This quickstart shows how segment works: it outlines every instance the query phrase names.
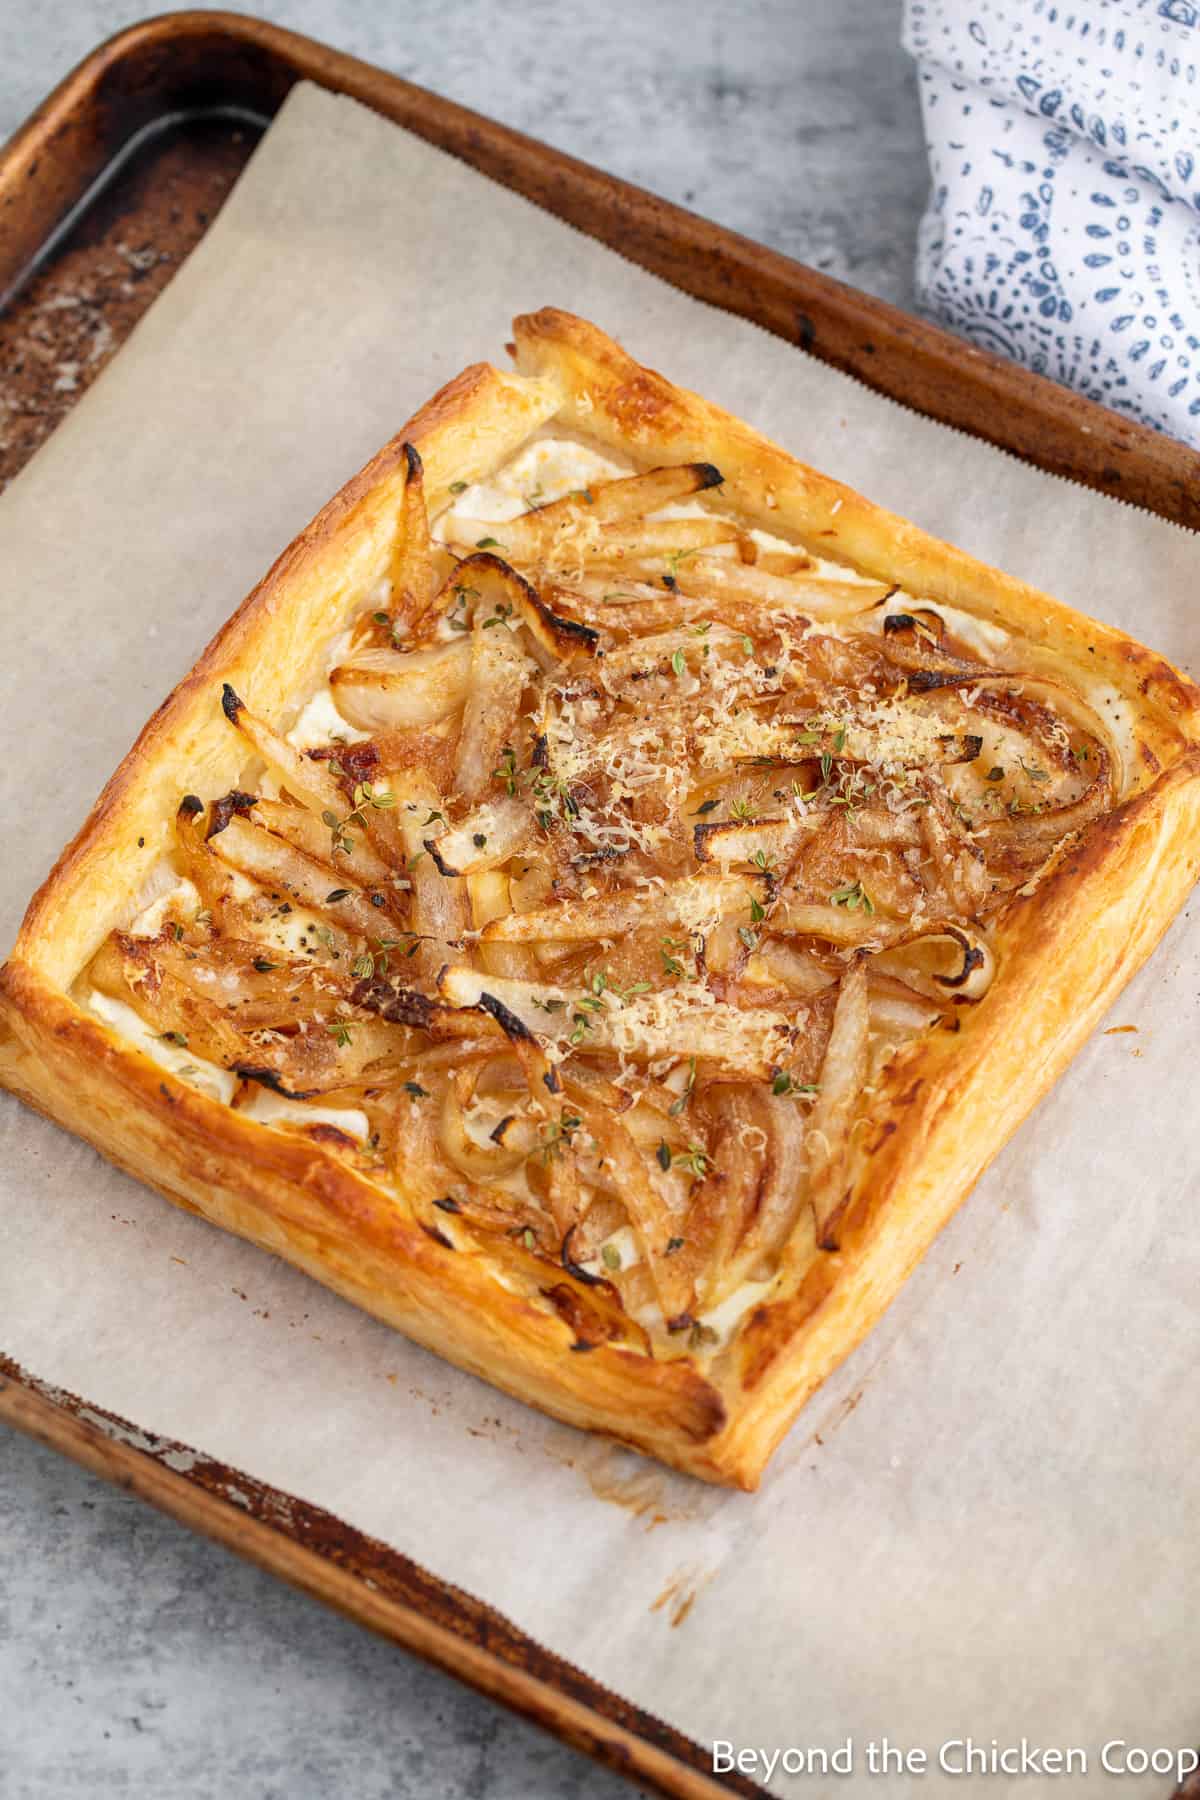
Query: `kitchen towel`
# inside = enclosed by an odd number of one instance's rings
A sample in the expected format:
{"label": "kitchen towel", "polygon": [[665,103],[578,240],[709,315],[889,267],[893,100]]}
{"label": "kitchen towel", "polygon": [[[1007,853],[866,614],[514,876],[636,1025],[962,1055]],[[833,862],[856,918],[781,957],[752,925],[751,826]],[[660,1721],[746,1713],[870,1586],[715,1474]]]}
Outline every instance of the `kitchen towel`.
{"label": "kitchen towel", "polygon": [[905,0],[905,42],[918,64],[933,191],[917,244],[917,288],[922,307],[977,344],[1003,353],[1119,411],[1200,447],[1200,0]]}

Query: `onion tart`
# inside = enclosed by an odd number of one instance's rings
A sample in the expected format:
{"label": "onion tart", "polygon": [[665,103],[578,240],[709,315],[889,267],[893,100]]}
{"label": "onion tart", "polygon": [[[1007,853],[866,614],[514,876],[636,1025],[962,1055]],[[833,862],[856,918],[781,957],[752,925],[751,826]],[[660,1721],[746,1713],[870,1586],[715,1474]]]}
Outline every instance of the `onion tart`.
{"label": "onion tart", "polygon": [[176,1203],[280,1255],[424,1345],[531,1404],[709,1480],[752,1488],[804,1400],[871,1327],[987,1163],[1060,1072],[1185,899],[1200,851],[1200,691],[1157,655],[894,517],[633,360],[591,324],[549,310],[515,321],[515,375],[472,366],[440,392],[291,545],[146,728],[33,902],[0,983],[0,1080]]}

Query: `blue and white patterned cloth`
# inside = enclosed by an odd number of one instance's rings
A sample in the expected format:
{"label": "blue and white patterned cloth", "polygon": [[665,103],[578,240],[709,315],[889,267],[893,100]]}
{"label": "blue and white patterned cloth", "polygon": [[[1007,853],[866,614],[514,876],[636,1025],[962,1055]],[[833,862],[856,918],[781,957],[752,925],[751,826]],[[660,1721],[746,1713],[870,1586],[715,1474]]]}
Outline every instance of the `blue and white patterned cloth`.
{"label": "blue and white patterned cloth", "polygon": [[918,292],[923,307],[974,342],[1017,359],[1117,410],[1200,446],[1200,0],[906,0],[905,41],[918,63],[933,190],[918,242]]}

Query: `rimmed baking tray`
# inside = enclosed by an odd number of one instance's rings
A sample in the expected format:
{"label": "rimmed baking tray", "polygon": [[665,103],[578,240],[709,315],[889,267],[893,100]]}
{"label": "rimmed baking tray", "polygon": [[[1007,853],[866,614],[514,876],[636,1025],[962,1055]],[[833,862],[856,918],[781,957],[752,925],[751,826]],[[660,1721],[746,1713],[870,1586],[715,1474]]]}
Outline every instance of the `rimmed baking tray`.
{"label": "rimmed baking tray", "polygon": [[[1057,472],[1193,527],[1200,524],[1200,455],[769,250],[370,65],[273,25],[224,12],[168,14],[127,30],[92,52],[0,152],[0,400],[8,417],[0,445],[0,487],[14,476],[77,401],[204,233],[288,91],[301,78],[348,94],[471,164],[683,289],[767,328],[906,404]],[[690,1800],[763,1791],[741,1776],[714,1777],[706,1750],[550,1653],[489,1608],[325,1512],[48,1386],[4,1356],[0,1342],[0,1419],[31,1434],[487,1693],[642,1784]]]}

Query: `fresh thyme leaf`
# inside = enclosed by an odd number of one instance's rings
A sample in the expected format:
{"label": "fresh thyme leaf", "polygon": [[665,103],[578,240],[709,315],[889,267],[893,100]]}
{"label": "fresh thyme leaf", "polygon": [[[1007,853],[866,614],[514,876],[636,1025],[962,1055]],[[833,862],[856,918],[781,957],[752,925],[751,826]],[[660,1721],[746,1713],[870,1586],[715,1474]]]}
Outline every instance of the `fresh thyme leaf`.
{"label": "fresh thyme leaf", "polygon": [[336,1045],[340,1048],[350,1045],[353,1027],[352,1022],[340,1018],[327,1024],[327,1029],[334,1038]]}
{"label": "fresh thyme leaf", "polygon": [[518,772],[516,766],[515,753],[511,746],[505,746],[501,753],[501,762],[492,772],[492,779],[502,783],[510,797],[516,796],[518,788]]}
{"label": "fresh thyme leaf", "polygon": [[187,1036],[180,1031],[170,1030],[159,1034],[160,1040],[171,1044],[185,1050],[188,1046]]}
{"label": "fresh thyme leaf", "polygon": [[468,484],[465,480],[458,480],[449,484],[449,492],[455,495],[459,495],[466,491]]}
{"label": "fresh thyme leaf", "polygon": [[692,1143],[685,1152],[676,1153],[672,1161],[685,1168],[697,1178],[703,1178],[713,1166],[711,1159],[701,1145]]}
{"label": "fresh thyme leaf", "polygon": [[763,907],[756,897],[752,897],[750,903],[750,916],[752,924],[761,923],[765,917],[765,911]]}
{"label": "fresh thyme leaf", "polygon": [[350,889],[344,888],[336,888],[328,893],[326,897],[326,904],[334,904],[344,900],[349,897]]}
{"label": "fresh thyme leaf", "polygon": [[263,956],[258,956],[253,959],[252,966],[256,971],[263,974],[275,971],[280,965]]}
{"label": "fresh thyme leaf", "polygon": [[673,1158],[671,1150],[665,1139],[661,1139],[656,1152],[657,1161],[664,1172],[669,1171],[672,1165]]}
{"label": "fresh thyme leaf", "polygon": [[717,808],[720,804],[719,798],[711,798],[701,803],[694,816],[702,816],[707,814]]}
{"label": "fresh thyme leaf", "polygon": [[682,677],[686,671],[686,659],[683,650],[680,648],[675,650],[671,658],[671,667],[677,677]]}
{"label": "fresh thyme leaf", "polygon": [[371,979],[375,971],[375,957],[369,950],[359,954],[352,963],[351,970],[352,975],[358,979]]}
{"label": "fresh thyme leaf", "polygon": [[660,942],[660,954],[664,973],[670,977],[682,977],[686,968],[675,952],[686,949],[686,940],[678,940],[665,936]]}
{"label": "fresh thyme leaf", "polygon": [[493,548],[503,548],[502,543],[494,537],[490,536],[486,536],[477,541],[476,548],[483,550]]}
{"label": "fresh thyme leaf", "polygon": [[798,1083],[788,1071],[779,1071],[774,1078],[772,1085],[772,1093],[777,1096],[796,1095],[808,1097],[816,1095],[820,1090],[815,1083]]}
{"label": "fresh thyme leaf", "polygon": [[543,1163],[550,1163],[555,1156],[560,1156],[566,1148],[570,1148],[570,1142],[583,1123],[577,1112],[570,1112],[564,1107],[559,1116],[545,1127],[540,1145]]}
{"label": "fresh thyme leaf", "polygon": [[609,1242],[602,1246],[601,1253],[602,1261],[607,1268],[615,1272],[621,1270],[622,1262],[619,1250]]}
{"label": "fresh thyme leaf", "polygon": [[874,905],[860,879],[853,883],[847,884],[831,893],[829,897],[832,905],[844,907],[851,911],[861,910],[870,915],[875,911]]}

